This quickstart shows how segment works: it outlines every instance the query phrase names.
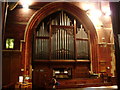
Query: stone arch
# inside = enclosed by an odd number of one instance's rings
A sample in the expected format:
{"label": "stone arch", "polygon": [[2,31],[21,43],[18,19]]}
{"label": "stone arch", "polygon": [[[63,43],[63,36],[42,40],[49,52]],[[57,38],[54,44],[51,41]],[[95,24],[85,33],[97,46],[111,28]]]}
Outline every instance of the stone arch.
{"label": "stone arch", "polygon": [[32,52],[31,54],[32,48],[32,36],[34,31],[39,23],[40,22],[46,17],[51,14],[60,10],[64,10],[76,17],[83,25],[85,28],[90,34],[90,39],[91,51],[90,55],[91,53],[91,58],[92,70],[94,73],[98,73],[98,64],[97,49],[97,34],[93,24],[90,20],[86,14],[87,13],[76,6],[70,3],[66,2],[53,2],[55,3],[51,3],[46,5],[35,13],[31,18],[29,21],[29,22],[26,27],[24,41],[25,39],[25,52],[24,52],[25,54],[23,58],[24,58],[25,65],[24,66],[25,72],[27,68],[29,68],[30,61],[32,57]]}

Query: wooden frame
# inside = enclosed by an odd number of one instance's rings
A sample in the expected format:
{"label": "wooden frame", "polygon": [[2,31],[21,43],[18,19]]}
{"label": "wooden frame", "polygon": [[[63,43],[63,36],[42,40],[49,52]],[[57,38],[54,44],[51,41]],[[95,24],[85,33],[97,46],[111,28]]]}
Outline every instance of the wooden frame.
{"label": "wooden frame", "polygon": [[[38,55],[35,57],[40,57],[38,58],[33,58],[36,59],[43,59],[44,55],[43,56],[42,52],[43,54],[42,49],[44,49],[44,47],[49,49],[49,56],[47,55],[45,55],[49,57],[49,60],[56,59],[54,60],[65,59],[72,59],[76,60],[79,59],[83,59],[83,57],[88,60],[90,55],[88,55],[89,49],[90,48],[89,45],[87,45],[87,47],[83,45],[83,48],[79,43],[75,42],[78,41],[82,43],[80,44],[85,44],[85,42],[87,42],[86,44],[88,44],[88,35],[84,29],[82,25],[78,20],[74,17],[68,14],[62,10],[57,13],[56,11],[57,15],[54,13],[57,16],[52,19],[52,16],[53,14],[49,16],[49,18],[43,20],[38,26],[36,30],[36,34],[38,35],[34,35],[36,39],[35,38],[35,43],[39,42],[38,43],[37,47],[36,47],[36,44],[34,48],[35,48],[39,48],[34,50],[37,50],[37,53],[33,55]],[[85,54],[80,54],[80,51],[87,54],[85,57]],[[45,47],[47,43],[48,41],[49,47]],[[49,22],[51,23],[46,25],[44,24],[49,23]],[[49,33],[49,36],[45,34],[48,33]],[[76,38],[79,34],[80,38],[78,37]],[[48,40],[45,44],[44,40],[45,41]],[[48,53],[45,50],[46,54]],[[72,19],[68,17],[72,17]],[[44,60],[46,59],[48,58],[44,58]],[[83,50],[86,49],[87,51]],[[79,47],[81,46],[82,48]],[[87,59],[86,57],[87,55]],[[74,39],[71,39],[72,38]],[[71,43],[72,42],[74,43]],[[42,44],[39,44],[40,43]],[[71,53],[72,52],[74,53]],[[81,55],[83,56],[80,56]]]}
{"label": "wooden frame", "polygon": [[97,53],[98,55],[97,46],[97,39],[98,41],[97,34],[95,28],[93,24],[88,17],[84,11],[72,4],[65,2],[58,3],[56,1],[55,3],[51,3],[45,6],[41,9],[36,12],[31,18],[28,24],[27,25],[25,33],[25,39],[24,37],[25,42],[24,47],[26,48],[25,51],[22,52],[25,53],[25,57],[23,54],[23,59],[22,59],[25,63],[24,67],[26,72],[26,68],[29,68],[30,61],[32,57],[31,58],[31,53],[27,53],[30,52],[31,52],[32,46],[31,47],[32,43],[31,45],[32,39],[31,39],[32,37],[32,33],[35,29],[40,21],[42,21],[44,18],[53,13],[60,10],[64,10],[70,13],[74,16],[82,23],[83,23],[84,26],[87,31],[90,35],[90,45],[91,59],[90,57],[91,61],[91,69],[94,73],[98,73],[98,58]]}

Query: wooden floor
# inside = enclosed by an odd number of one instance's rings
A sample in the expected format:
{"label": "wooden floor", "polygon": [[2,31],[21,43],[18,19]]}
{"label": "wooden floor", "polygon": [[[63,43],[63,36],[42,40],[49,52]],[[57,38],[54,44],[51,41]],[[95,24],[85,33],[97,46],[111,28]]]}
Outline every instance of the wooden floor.
{"label": "wooden floor", "polygon": [[105,86],[97,87],[93,87],[81,88],[75,88],[63,89],[56,89],[59,90],[118,90],[117,86],[115,85],[113,86]]}

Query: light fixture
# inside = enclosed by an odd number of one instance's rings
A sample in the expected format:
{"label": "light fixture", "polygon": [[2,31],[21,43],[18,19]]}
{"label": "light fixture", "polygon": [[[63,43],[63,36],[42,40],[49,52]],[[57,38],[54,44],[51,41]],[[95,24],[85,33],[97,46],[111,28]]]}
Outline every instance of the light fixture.
{"label": "light fixture", "polygon": [[106,16],[110,16],[111,14],[111,12],[109,6],[104,6],[103,8],[102,6],[102,11],[105,15]]}
{"label": "light fixture", "polygon": [[30,4],[31,6],[32,2],[31,0],[20,0],[20,2],[22,5],[24,9],[28,9],[29,7]]}
{"label": "light fixture", "polygon": [[83,3],[82,5],[82,9],[85,10],[87,15],[91,20],[96,27],[99,27],[102,23],[100,19],[102,15],[102,14],[101,10],[97,9],[94,4],[90,3]]}
{"label": "light fixture", "polygon": [[105,3],[101,2],[98,4],[99,3],[87,2],[82,2],[80,5],[81,9],[83,9],[86,13],[87,15],[90,19],[94,25],[97,30],[101,29],[101,25],[105,24],[110,22],[111,19],[110,18],[111,13],[110,9],[109,2]]}
{"label": "light fixture", "polygon": [[90,16],[94,17],[95,18],[100,18],[102,14],[103,13],[99,10],[95,9],[94,10],[90,10],[89,12]]}
{"label": "light fixture", "polygon": [[108,65],[107,69],[109,70],[110,68]]}
{"label": "light fixture", "polygon": [[102,42],[106,41],[105,40],[105,37],[102,37]]}
{"label": "light fixture", "polygon": [[93,4],[91,3],[82,3],[81,5],[82,9],[86,11],[91,10],[95,8]]}
{"label": "light fixture", "polygon": [[106,16],[110,16],[111,15],[111,11],[109,11],[105,13]]}
{"label": "light fixture", "polygon": [[24,69],[21,69],[21,71],[24,71]]}
{"label": "light fixture", "polygon": [[96,27],[100,27],[102,24],[101,20],[102,12],[100,10],[96,9],[91,9],[93,10],[89,10],[86,12],[88,16]]}

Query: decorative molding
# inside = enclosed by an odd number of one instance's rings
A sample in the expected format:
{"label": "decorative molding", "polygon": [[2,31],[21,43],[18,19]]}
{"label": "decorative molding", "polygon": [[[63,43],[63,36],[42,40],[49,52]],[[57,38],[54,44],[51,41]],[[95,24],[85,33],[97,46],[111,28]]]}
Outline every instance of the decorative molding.
{"label": "decorative molding", "polygon": [[[55,2],[53,3],[48,4],[41,8],[33,14],[31,18],[29,20],[25,29],[24,35],[25,47],[26,48],[25,51],[25,57],[24,55],[26,66],[25,64],[25,69],[26,67],[29,63],[30,58],[31,59],[30,55],[31,57],[31,47],[32,47],[30,43],[31,41],[31,36],[33,35],[31,35],[40,22],[46,17],[51,14],[57,11],[64,10],[69,13],[76,17],[83,25],[86,30],[86,31],[90,33],[90,38],[91,50],[90,48],[91,52],[91,57],[90,61],[91,59],[92,68],[93,72],[98,73],[98,62],[97,47],[97,41],[98,39],[96,30],[93,24],[84,11],[82,10],[78,7],[72,4],[66,2],[56,3]],[[80,14],[81,13],[83,14]],[[25,70],[26,72],[26,69]]]}
{"label": "decorative molding", "polygon": [[42,63],[48,62],[46,63],[53,62],[59,62],[57,63],[61,62],[65,62],[63,63],[67,62],[65,63],[70,62],[92,62],[89,60],[35,60],[32,62],[44,62]]}
{"label": "decorative molding", "polygon": [[102,29],[110,31],[113,30],[111,26],[111,28],[103,27],[105,28],[101,27],[97,27],[96,30],[96,31],[100,31]]}
{"label": "decorative molding", "polygon": [[14,24],[25,25],[27,25],[28,22],[10,22],[8,23]]}
{"label": "decorative molding", "polygon": [[111,45],[111,46],[115,44],[113,43],[102,42],[97,44],[100,45],[102,47],[107,47],[107,45]]}
{"label": "decorative molding", "polygon": [[2,52],[22,52],[19,50],[2,50]]}

